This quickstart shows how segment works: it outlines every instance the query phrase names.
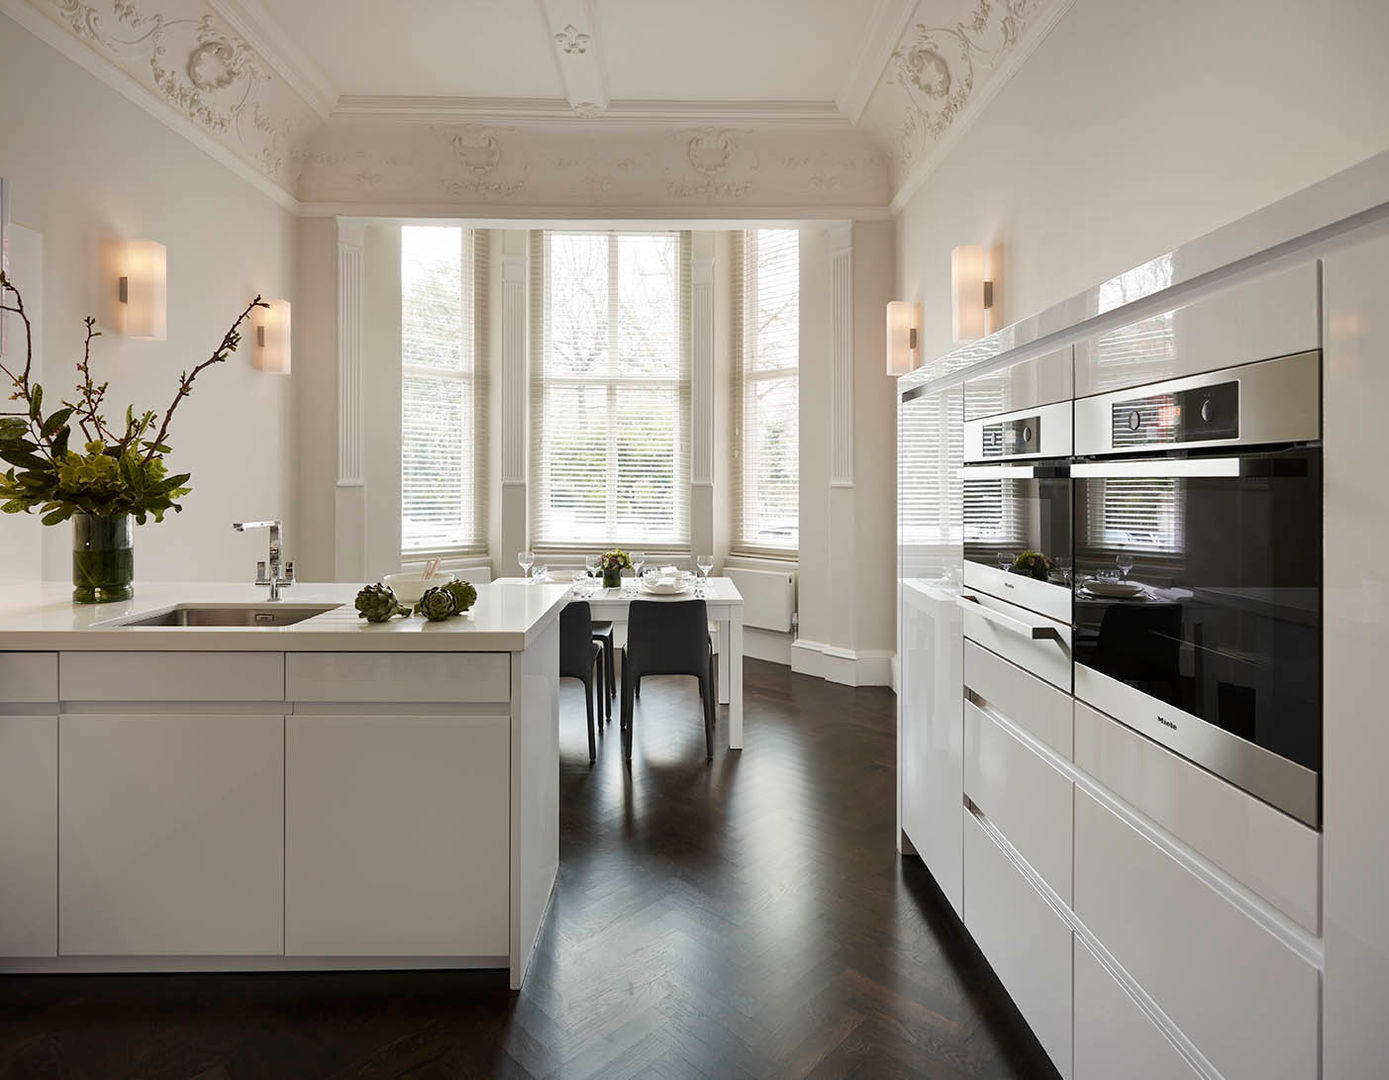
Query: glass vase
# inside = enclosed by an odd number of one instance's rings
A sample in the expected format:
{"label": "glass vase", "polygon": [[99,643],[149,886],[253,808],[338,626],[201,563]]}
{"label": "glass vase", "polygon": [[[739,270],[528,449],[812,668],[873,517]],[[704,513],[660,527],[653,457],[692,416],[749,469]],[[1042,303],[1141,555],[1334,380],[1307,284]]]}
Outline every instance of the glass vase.
{"label": "glass vase", "polygon": [[621,588],[621,578],[622,572],[620,568],[608,570],[608,569],[603,570],[602,578],[604,588],[608,589]]}
{"label": "glass vase", "polygon": [[73,603],[78,604],[96,604],[130,599],[133,595],[133,539],[132,520],[129,515],[108,516],[81,513],[73,515]]}

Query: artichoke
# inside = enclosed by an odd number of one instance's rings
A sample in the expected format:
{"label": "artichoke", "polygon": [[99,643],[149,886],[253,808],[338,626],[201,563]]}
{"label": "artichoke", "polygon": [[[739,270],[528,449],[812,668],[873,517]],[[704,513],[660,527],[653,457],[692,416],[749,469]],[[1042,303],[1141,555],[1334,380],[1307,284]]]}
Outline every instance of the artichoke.
{"label": "artichoke", "polygon": [[373,623],[385,623],[395,616],[409,616],[410,612],[409,608],[401,605],[392,589],[380,584],[364,586],[358,593],[354,602],[360,618],[364,618]]}
{"label": "artichoke", "polygon": [[475,586],[469,582],[460,580],[455,580],[448,583],[443,587],[453,595],[456,603],[456,614],[462,614],[469,610],[476,600],[478,594]]}
{"label": "artichoke", "polygon": [[424,592],[415,608],[415,612],[434,622],[443,621],[458,613],[457,602],[452,591],[445,587],[431,587]]}

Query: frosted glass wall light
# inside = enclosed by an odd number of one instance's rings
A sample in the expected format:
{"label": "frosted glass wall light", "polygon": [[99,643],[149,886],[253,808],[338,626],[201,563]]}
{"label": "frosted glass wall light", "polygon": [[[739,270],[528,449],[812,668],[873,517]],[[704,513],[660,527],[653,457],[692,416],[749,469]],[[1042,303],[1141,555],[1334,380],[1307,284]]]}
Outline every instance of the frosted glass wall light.
{"label": "frosted glass wall light", "polygon": [[886,307],[886,373],[890,376],[899,376],[907,374],[917,366],[919,351],[920,306],[908,301],[889,301]]}
{"label": "frosted glass wall light", "polygon": [[126,241],[122,255],[122,267],[119,282],[119,295],[123,334],[133,339],[166,340],[166,307],[167,285],[166,248],[156,241]]}
{"label": "frosted glass wall light", "polygon": [[255,329],[256,337],[253,363],[258,369],[265,372],[279,374],[289,374],[291,370],[291,304],[282,298],[266,301],[268,307],[258,309]]}
{"label": "frosted glass wall light", "polygon": [[981,338],[999,329],[999,307],[994,289],[996,256],[988,247],[981,245],[954,247],[952,255],[952,335],[956,344]]}

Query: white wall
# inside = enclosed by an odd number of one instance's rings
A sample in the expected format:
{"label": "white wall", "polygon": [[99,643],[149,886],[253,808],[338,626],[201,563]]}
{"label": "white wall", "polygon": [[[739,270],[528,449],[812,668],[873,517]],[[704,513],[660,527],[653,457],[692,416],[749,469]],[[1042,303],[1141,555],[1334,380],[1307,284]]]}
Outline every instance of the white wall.
{"label": "white wall", "polygon": [[[45,361],[49,400],[70,393],[87,313],[94,314],[107,332],[94,344],[94,376],[110,380],[110,413],[118,421],[127,403],[163,411],[173,396],[180,372],[207,358],[244,304],[256,293],[293,300],[293,221],[288,213],[183,139],[4,16],[0,18],[0,173],[12,182],[14,220],[42,235]],[[250,340],[226,365],[205,371],[177,413],[171,430],[172,465],[194,476],[183,514],[136,531],[137,579],[251,579],[264,550],[265,535],[238,535],[229,526],[233,519],[279,517],[289,519],[288,554],[294,556],[288,424],[292,378],[264,375],[252,367]],[[129,341],[110,329],[116,281],[100,269],[102,254],[114,239],[158,239],[168,251],[168,336],[165,342]],[[71,527],[43,530],[43,575],[63,581],[70,576]],[[24,273],[16,266],[16,283],[25,290]]]}
{"label": "white wall", "polygon": [[1011,323],[1389,147],[1389,66],[1383,61],[1389,36],[1389,5],[1382,0],[1341,0],[1270,4],[1260,0],[1078,0],[914,194],[899,217],[898,292],[924,303],[924,357],[931,359],[950,349],[950,248],[965,243],[1001,243],[1004,250],[1003,319]]}

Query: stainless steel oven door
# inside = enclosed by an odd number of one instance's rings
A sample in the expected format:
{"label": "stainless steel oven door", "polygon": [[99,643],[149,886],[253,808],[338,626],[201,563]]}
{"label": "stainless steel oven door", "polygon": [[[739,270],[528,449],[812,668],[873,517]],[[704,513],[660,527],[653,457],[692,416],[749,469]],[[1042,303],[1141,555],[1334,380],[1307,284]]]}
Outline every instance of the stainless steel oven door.
{"label": "stainless steel oven door", "polygon": [[1241,450],[1237,456],[1191,456],[1091,461],[1074,463],[1075,578],[1074,635],[1076,696],[1311,826],[1320,826],[1322,658],[1321,448],[1313,445]]}
{"label": "stainless steel oven door", "polygon": [[1023,463],[967,466],[962,469],[964,545],[964,585],[1069,624],[1071,618],[1072,492],[1068,461],[1044,460]]}

